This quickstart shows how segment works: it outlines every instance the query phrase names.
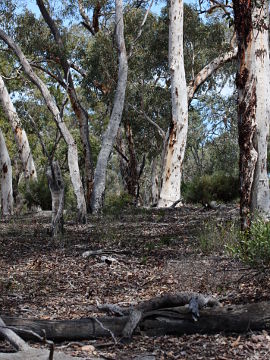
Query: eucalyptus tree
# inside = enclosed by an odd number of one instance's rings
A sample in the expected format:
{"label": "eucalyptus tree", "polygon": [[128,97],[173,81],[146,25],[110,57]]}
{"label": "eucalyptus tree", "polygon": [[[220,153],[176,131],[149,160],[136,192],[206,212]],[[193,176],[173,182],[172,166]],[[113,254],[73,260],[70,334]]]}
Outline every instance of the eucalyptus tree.
{"label": "eucalyptus tree", "polygon": [[162,183],[158,207],[172,205],[172,199],[178,200],[179,196],[179,185],[181,181],[181,170],[185,151],[188,126],[188,113],[187,90],[184,63],[183,40],[183,26],[184,8],[183,1],[175,0],[171,0],[169,10],[170,14],[169,37],[169,66],[171,77],[171,88],[172,116],[168,136],[162,179]]}
{"label": "eucalyptus tree", "polygon": [[269,181],[267,171],[267,147],[269,132],[270,100],[269,95],[270,90],[269,57],[269,4],[268,0],[252,1],[233,0],[234,20],[237,35],[238,49],[238,71],[236,79],[236,83],[238,91],[238,121],[240,156],[240,208],[242,229],[248,229],[250,225],[253,212],[258,212],[265,218],[269,218],[270,205],[269,192]]}
{"label": "eucalyptus tree", "polygon": [[128,61],[125,43],[124,32],[123,9],[122,0],[115,0],[115,33],[118,52],[118,61],[119,63],[117,85],[114,100],[113,107],[108,126],[104,135],[100,152],[99,152],[94,178],[94,185],[91,200],[91,209],[93,212],[97,212],[101,210],[103,206],[104,196],[106,181],[106,173],[108,160],[115,140],[122,117],[124,105],[128,71]]}
{"label": "eucalyptus tree", "polygon": [[[90,210],[90,199],[94,180],[92,156],[89,137],[89,124],[88,113],[84,108],[77,94],[71,70],[71,67],[66,54],[66,50],[64,42],[56,23],[45,6],[43,0],[37,0],[36,2],[45,21],[49,27],[54,38],[56,46],[56,52],[62,69],[64,74],[64,80],[59,83],[63,84],[64,81],[64,88],[66,88],[72,108],[75,114],[79,124],[80,135],[83,146],[83,150],[85,169],[85,194],[88,210]],[[55,60],[56,57],[52,58]]]}
{"label": "eucalyptus tree", "polygon": [[8,151],[4,137],[2,132],[0,128],[0,155],[1,177],[1,211],[4,216],[13,214],[13,198],[12,177],[12,169],[10,157]]}
{"label": "eucalyptus tree", "polygon": [[[182,169],[185,153],[188,125],[188,105],[192,100],[194,95],[205,82],[211,76],[226,63],[236,57],[237,49],[232,43],[232,49],[211,61],[196,74],[192,71],[192,77],[187,87],[184,64],[183,29],[184,7],[181,1],[177,2],[171,1],[170,6],[169,47],[169,65],[171,76],[171,88],[172,116],[171,123],[167,133],[165,148],[165,154],[162,174],[162,178],[160,196],[158,204],[159,207],[168,207],[181,200],[181,185]],[[194,50],[192,44],[192,51]]]}
{"label": "eucalyptus tree", "polygon": [[18,115],[16,110],[12,102],[4,81],[2,76],[0,74],[0,101],[1,105],[12,128],[15,139],[18,149],[19,156],[23,166],[24,175],[26,182],[33,181],[37,181],[37,174],[32,154],[29,144],[26,132],[22,127],[21,122]]}
{"label": "eucalyptus tree", "polygon": [[63,121],[59,110],[54,99],[45,83],[37,75],[34,71],[26,57],[20,48],[7,33],[0,29],[0,37],[13,51],[15,53],[21,64],[25,73],[33,84],[35,84],[41,93],[48,108],[52,114],[55,121],[67,145],[68,149],[68,161],[70,176],[74,191],[77,201],[78,221],[84,223],[86,220],[86,205],[82,183],[80,175],[78,160],[78,153],[76,144],[72,135],[66,125]]}

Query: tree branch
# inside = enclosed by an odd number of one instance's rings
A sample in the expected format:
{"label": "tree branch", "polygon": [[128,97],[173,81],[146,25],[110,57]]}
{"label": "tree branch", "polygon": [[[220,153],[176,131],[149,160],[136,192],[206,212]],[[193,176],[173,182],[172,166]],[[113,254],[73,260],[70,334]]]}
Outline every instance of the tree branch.
{"label": "tree branch", "polygon": [[81,16],[82,17],[84,21],[83,20],[82,24],[86,29],[90,31],[93,36],[95,35],[95,30],[94,30],[90,21],[90,20],[86,14],[84,10],[83,5],[81,0],[78,0],[79,11]]}
{"label": "tree branch", "polygon": [[143,27],[146,21],[150,11],[153,4],[154,0],[151,0],[150,4],[146,12],[142,22],[139,29],[138,33],[136,37],[131,44],[130,49],[128,56],[129,59],[132,55],[134,47],[136,43],[141,36],[142,35]]}
{"label": "tree branch", "polygon": [[193,80],[189,82],[187,89],[188,97],[188,101],[189,103],[193,100],[194,95],[202,84],[217,70],[223,66],[226,63],[237,57],[238,49],[236,46],[235,48],[220,56],[219,56],[213,60],[207,65],[197,74]]}
{"label": "tree branch", "polygon": [[128,106],[132,108],[134,111],[143,116],[144,116],[145,119],[154,126],[155,126],[158,131],[159,134],[162,138],[164,140],[166,135],[165,131],[155,122],[147,115],[144,111],[136,109],[136,107],[135,107],[129,103]]}

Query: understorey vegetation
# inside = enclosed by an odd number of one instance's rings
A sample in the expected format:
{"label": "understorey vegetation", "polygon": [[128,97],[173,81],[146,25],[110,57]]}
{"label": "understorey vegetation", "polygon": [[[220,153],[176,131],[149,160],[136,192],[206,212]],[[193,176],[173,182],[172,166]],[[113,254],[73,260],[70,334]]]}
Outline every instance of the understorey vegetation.
{"label": "understorey vegetation", "polygon": [[3,0],[0,4],[0,317],[0,360],[43,359],[137,360],[194,359],[266,359],[269,354],[270,285],[269,280],[270,253],[269,126],[270,111],[269,0],[171,0],[167,2],[148,0],[64,0]]}

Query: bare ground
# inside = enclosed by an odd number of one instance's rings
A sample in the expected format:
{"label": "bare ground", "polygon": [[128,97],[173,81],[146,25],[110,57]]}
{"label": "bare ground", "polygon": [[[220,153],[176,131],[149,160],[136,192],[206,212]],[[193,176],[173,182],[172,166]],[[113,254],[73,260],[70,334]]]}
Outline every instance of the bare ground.
{"label": "bare ground", "polygon": [[[0,314],[43,319],[71,319],[96,315],[94,308],[97,303],[110,303],[128,306],[161,294],[169,292],[191,291],[214,295],[224,303],[243,303],[270,300],[270,284],[269,273],[259,274],[231,257],[224,250],[223,244],[216,247],[207,255],[202,252],[200,237],[205,222],[227,223],[237,218],[238,210],[236,206],[229,206],[217,211],[206,211],[201,208],[189,206],[173,210],[128,210],[119,214],[89,217],[88,225],[80,226],[70,219],[65,224],[66,233],[53,241],[47,234],[50,219],[49,214],[43,213],[36,215],[31,214],[0,222]],[[136,359],[137,355],[146,354],[152,359],[270,359],[270,337],[267,332],[252,333],[248,332],[239,336],[235,334],[199,335],[176,337],[171,336],[155,338],[135,336],[130,344],[115,343],[109,338],[100,340],[56,345],[69,354],[78,355],[86,358],[91,355],[98,355],[107,359]],[[110,255],[112,262],[106,261],[99,255],[85,259],[81,256],[84,251],[97,249],[116,250]],[[0,341],[0,352],[11,350],[6,343]]]}

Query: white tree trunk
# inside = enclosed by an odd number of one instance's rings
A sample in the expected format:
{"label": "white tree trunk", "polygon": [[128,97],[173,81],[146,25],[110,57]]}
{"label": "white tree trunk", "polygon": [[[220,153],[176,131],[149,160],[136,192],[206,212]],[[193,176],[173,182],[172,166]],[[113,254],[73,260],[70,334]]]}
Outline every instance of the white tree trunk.
{"label": "white tree trunk", "polygon": [[240,203],[241,221],[242,229],[249,228],[253,212],[260,213],[265,219],[269,217],[270,204],[269,197],[269,180],[267,174],[267,145],[269,133],[270,103],[269,47],[268,28],[269,24],[268,13],[268,1],[264,0],[257,2],[243,2],[239,0],[233,0],[235,19],[235,24],[238,42],[238,51],[239,67],[236,81],[238,90],[238,120],[240,155]]}
{"label": "white tree trunk", "polygon": [[127,82],[128,63],[125,44],[124,33],[123,11],[122,0],[115,0],[115,9],[116,13],[115,17],[116,31],[116,41],[118,49],[118,59],[119,63],[118,72],[118,79],[113,108],[107,129],[104,135],[101,149],[98,158],[94,178],[94,185],[91,200],[91,210],[95,213],[102,209],[104,197],[107,166],[108,161],[118,130],[121,121],[125,98],[125,94]]}
{"label": "white tree trunk", "polygon": [[4,216],[13,214],[13,198],[12,177],[12,172],[11,161],[8,152],[3,134],[0,128],[0,154],[1,176],[1,207],[2,215],[5,215]]}
{"label": "white tree trunk", "polygon": [[17,146],[18,148],[19,156],[23,166],[24,174],[26,181],[31,180],[37,180],[37,175],[36,170],[31,151],[26,133],[24,129],[22,129],[20,120],[18,116],[15,108],[11,100],[3,79],[0,74],[0,101],[3,109],[12,128]]}
{"label": "white tree trunk", "polygon": [[187,90],[184,65],[183,44],[183,0],[171,0],[170,7],[169,45],[169,65],[171,77],[171,90],[172,112],[172,118],[169,131],[168,141],[166,147],[162,178],[162,182],[158,207],[168,207],[174,204],[175,201],[181,198],[181,194],[180,190],[182,166],[185,152],[188,124],[188,113]]}
{"label": "white tree trunk", "polygon": [[0,29],[0,38],[5,41],[18,57],[25,72],[31,81],[37,86],[41,93],[43,97],[48,108],[52,114],[57,125],[68,147],[68,163],[71,180],[77,201],[78,221],[83,223],[86,222],[86,205],[82,183],[80,173],[78,162],[78,155],[77,146],[73,137],[69,131],[66,125],[62,120],[60,112],[54,99],[50,93],[47,87],[40,78],[36,75],[31,66],[19,47],[14,42],[4,31]]}

